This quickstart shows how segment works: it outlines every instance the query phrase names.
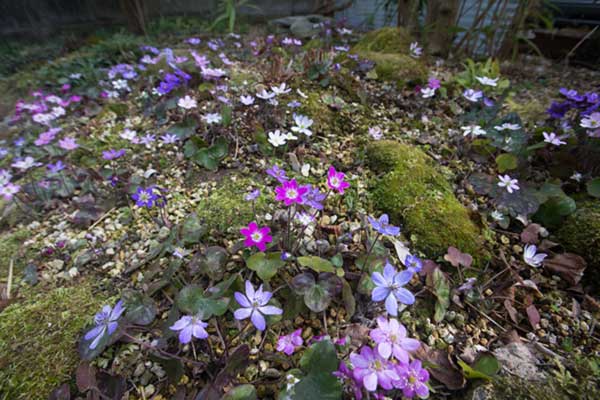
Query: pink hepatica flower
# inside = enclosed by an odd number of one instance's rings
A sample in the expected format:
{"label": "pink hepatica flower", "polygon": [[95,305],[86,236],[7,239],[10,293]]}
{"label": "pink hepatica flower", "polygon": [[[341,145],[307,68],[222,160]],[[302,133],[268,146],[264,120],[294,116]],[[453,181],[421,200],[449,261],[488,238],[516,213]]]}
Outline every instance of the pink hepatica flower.
{"label": "pink hepatica flower", "polygon": [[286,206],[289,206],[294,203],[303,204],[303,195],[308,191],[308,187],[299,186],[295,179],[284,182],[279,187],[275,188],[276,200],[283,201]]}
{"label": "pink hepatica flower", "polygon": [[293,354],[297,348],[303,344],[303,340],[301,336],[301,332],[302,332],[301,328],[300,328],[289,334],[284,336],[280,336],[277,345],[277,350],[284,353],[289,356]]}
{"label": "pink hepatica flower", "polygon": [[423,398],[427,398],[429,394],[429,390],[425,382],[429,381],[429,374],[427,370],[423,369],[420,360],[416,360],[408,365],[404,364],[396,364],[396,370],[400,378],[393,383],[395,387],[402,390],[404,397],[411,399],[416,396]]}
{"label": "pink hepatica flower", "polygon": [[398,310],[398,302],[408,305],[415,303],[415,297],[411,292],[403,287],[411,280],[413,273],[409,270],[405,270],[398,272],[390,263],[386,263],[382,274],[379,272],[374,272],[371,277],[376,286],[372,293],[372,301],[381,301],[385,300],[385,305],[387,312],[393,316],[397,316]]}
{"label": "pink hepatica flower", "polygon": [[519,190],[520,188],[518,184],[518,180],[512,178],[508,175],[499,175],[498,177],[500,181],[498,182],[498,186],[501,187],[505,187],[508,192],[508,193],[512,193],[515,191]]}
{"label": "pink hepatica flower", "polygon": [[281,309],[274,306],[267,305],[272,296],[272,292],[263,291],[262,285],[255,291],[250,281],[245,281],[245,287],[246,293],[235,292],[234,297],[241,307],[234,312],[235,319],[242,320],[250,318],[253,324],[258,330],[263,331],[266,329],[266,321],[263,315],[279,315],[283,313]]}
{"label": "pink hepatica flower", "polygon": [[372,392],[376,390],[378,385],[384,389],[389,390],[393,388],[393,382],[399,380],[400,378],[393,366],[389,361],[383,358],[367,346],[363,346],[360,351],[360,354],[354,353],[350,354],[350,360],[353,366],[353,375],[355,379],[363,384],[367,391]]}
{"label": "pink hepatica flower", "polygon": [[205,339],[209,336],[205,328],[209,325],[202,321],[199,317],[195,316],[184,316],[177,320],[169,329],[175,331],[179,331],[179,341],[183,344],[191,343],[192,337],[200,339]]}
{"label": "pink hepatica flower", "polygon": [[79,147],[79,145],[77,144],[75,139],[71,137],[65,137],[58,142],[59,147],[60,147],[65,150],[73,150]]}
{"label": "pink hepatica flower", "polygon": [[263,227],[259,228],[256,222],[251,222],[248,227],[240,229],[240,233],[246,237],[244,245],[248,247],[255,246],[261,251],[265,251],[266,247],[266,243],[272,242],[272,236],[268,234],[270,233],[270,227]]}
{"label": "pink hepatica flower", "polygon": [[328,171],[327,182],[330,189],[338,191],[340,194],[344,194],[344,190],[350,186],[350,184],[344,180],[345,174],[341,172],[337,172],[333,166],[330,166]]}
{"label": "pink hepatica flower", "polygon": [[420,347],[420,343],[417,339],[406,338],[406,328],[395,319],[390,319],[380,316],[377,320],[378,328],[374,329],[370,332],[370,336],[377,344],[377,350],[380,356],[387,359],[393,354],[394,358],[400,362],[406,364],[410,362],[409,353],[416,351]]}
{"label": "pink hepatica flower", "polygon": [[534,245],[526,245],[524,249],[523,258],[525,262],[529,265],[533,267],[539,267],[547,256],[547,254],[543,253],[537,253],[537,247]]}

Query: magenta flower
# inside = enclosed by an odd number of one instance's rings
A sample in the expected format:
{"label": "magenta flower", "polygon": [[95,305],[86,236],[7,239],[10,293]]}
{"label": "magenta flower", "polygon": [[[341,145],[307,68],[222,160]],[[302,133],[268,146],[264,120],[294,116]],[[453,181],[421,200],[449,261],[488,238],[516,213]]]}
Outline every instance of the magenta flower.
{"label": "magenta flower", "polygon": [[205,339],[209,336],[205,328],[209,325],[202,321],[199,317],[195,316],[183,316],[172,325],[169,329],[175,331],[179,331],[179,341],[183,344],[191,343],[192,337],[200,339]]}
{"label": "magenta flower", "polygon": [[259,228],[257,224],[254,221],[249,224],[247,228],[240,229],[240,233],[246,237],[244,245],[248,247],[255,246],[261,251],[266,251],[266,243],[272,242],[272,236],[268,234],[270,233],[270,227],[263,227]]}
{"label": "magenta flower", "polygon": [[303,344],[303,340],[301,336],[301,332],[302,332],[301,328],[300,328],[289,334],[284,336],[280,336],[277,345],[277,350],[284,353],[289,356],[293,354],[297,348]]}
{"label": "magenta flower", "polygon": [[427,398],[429,394],[429,390],[425,382],[429,381],[429,374],[427,370],[423,369],[420,360],[415,360],[408,365],[404,364],[397,364],[396,369],[399,379],[394,382],[394,386],[399,389],[402,389],[403,395],[409,399],[415,397],[415,395],[421,398]]}
{"label": "magenta flower", "polygon": [[285,182],[280,186],[275,189],[276,196],[276,200],[283,201],[286,206],[288,206],[294,203],[302,204],[303,200],[302,196],[308,191],[308,187],[299,186],[295,179]]}
{"label": "magenta flower", "polygon": [[245,287],[246,293],[235,292],[234,297],[241,307],[234,312],[235,319],[240,320],[250,318],[253,324],[258,330],[263,331],[266,329],[266,321],[263,315],[279,315],[284,312],[278,307],[267,305],[272,296],[272,292],[263,291],[261,284],[256,292],[248,279],[245,283]]}
{"label": "magenta flower", "polygon": [[416,351],[420,347],[420,343],[417,339],[406,338],[406,328],[395,319],[390,319],[380,316],[377,320],[378,328],[374,329],[370,332],[370,336],[377,344],[377,351],[381,357],[388,359],[393,354],[394,358],[400,362],[406,364],[410,363],[409,353]]}
{"label": "magenta flower", "polygon": [[354,353],[350,354],[350,360],[353,366],[353,375],[355,379],[363,384],[367,391],[372,392],[376,390],[378,385],[384,389],[389,390],[393,388],[393,382],[398,381],[400,377],[394,368],[394,364],[383,358],[376,353],[368,346],[363,346],[360,351],[360,354]]}
{"label": "magenta flower", "polygon": [[330,189],[338,191],[340,194],[344,194],[344,190],[350,186],[350,184],[344,180],[345,174],[341,172],[337,172],[333,166],[330,166],[328,172],[327,183]]}

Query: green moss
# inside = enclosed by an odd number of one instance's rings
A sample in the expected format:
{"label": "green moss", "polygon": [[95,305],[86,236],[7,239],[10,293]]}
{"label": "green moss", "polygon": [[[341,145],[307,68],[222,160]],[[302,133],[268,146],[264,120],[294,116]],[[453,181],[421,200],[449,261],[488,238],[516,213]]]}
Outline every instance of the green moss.
{"label": "green moss", "polygon": [[105,299],[95,296],[89,284],[81,284],[68,288],[60,288],[44,293],[28,293],[24,301],[13,304],[0,313],[0,398],[4,400],[31,400],[48,398],[49,392],[63,382],[69,381],[74,370],[79,361],[76,344],[82,330],[104,303]]}
{"label": "green moss", "polygon": [[373,190],[374,199],[376,207],[389,214],[393,221],[402,225],[417,248],[429,256],[434,257],[444,255],[449,246],[454,246],[465,252],[472,254],[477,261],[485,257],[482,234],[478,228],[470,219],[468,211],[454,196],[451,186],[437,169],[432,159],[416,147],[391,141],[380,141],[367,146],[367,159],[371,168],[378,172],[387,172],[376,184]]}
{"label": "green moss", "polygon": [[25,229],[20,229],[10,233],[6,233],[0,236],[0,279],[6,277],[7,275],[11,258],[14,259],[14,272],[15,276],[19,276],[20,272],[25,266],[28,261],[28,258],[33,255],[34,250],[26,250],[22,245],[30,236],[29,231]]}
{"label": "green moss", "polygon": [[363,38],[353,47],[352,52],[358,53],[363,52],[370,52],[393,53],[408,54],[411,42],[413,41],[409,33],[404,29],[400,27],[388,27],[372,31],[363,36]]}
{"label": "green moss", "polygon": [[600,202],[596,200],[592,201],[579,203],[576,211],[567,218],[555,234],[560,244],[564,246],[566,250],[583,256],[588,262],[588,271],[597,276],[600,275]]}
{"label": "green moss", "polygon": [[311,91],[307,93],[307,99],[303,101],[303,106],[299,109],[302,114],[311,116],[314,121],[314,130],[324,132],[327,134],[344,134],[349,131],[353,130],[353,126],[351,116],[362,111],[361,105],[351,106],[346,104],[341,110],[336,111],[332,109],[323,102],[322,97],[326,92]]}
{"label": "green moss", "polygon": [[[254,219],[254,215],[252,202],[245,201],[244,197],[252,190],[256,188],[256,181],[248,178],[243,178],[232,176],[226,176],[210,190],[209,194],[199,202],[196,212],[200,218],[210,231],[222,233],[235,232],[241,227],[247,224]],[[255,201],[256,213],[264,212],[267,203],[263,194]]]}
{"label": "green moss", "polygon": [[360,56],[375,62],[375,71],[378,78],[387,81],[395,81],[400,86],[410,82],[424,82],[427,78],[427,69],[422,62],[404,54],[390,54],[374,52],[359,52]]}

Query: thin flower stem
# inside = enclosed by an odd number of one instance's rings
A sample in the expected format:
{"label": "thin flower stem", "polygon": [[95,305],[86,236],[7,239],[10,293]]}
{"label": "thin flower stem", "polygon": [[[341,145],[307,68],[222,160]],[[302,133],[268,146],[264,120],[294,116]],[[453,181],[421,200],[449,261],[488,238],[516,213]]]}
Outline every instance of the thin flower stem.
{"label": "thin flower stem", "polygon": [[361,268],[361,271],[365,267],[368,261],[370,255],[377,241],[381,235],[382,234],[378,233],[373,242],[368,250],[366,255],[365,260]]}
{"label": "thin flower stem", "polygon": [[228,345],[223,336],[221,332],[220,325],[218,318],[215,317],[214,319],[215,321],[215,325],[217,333],[223,345],[225,353],[226,356],[229,357],[229,350]]}

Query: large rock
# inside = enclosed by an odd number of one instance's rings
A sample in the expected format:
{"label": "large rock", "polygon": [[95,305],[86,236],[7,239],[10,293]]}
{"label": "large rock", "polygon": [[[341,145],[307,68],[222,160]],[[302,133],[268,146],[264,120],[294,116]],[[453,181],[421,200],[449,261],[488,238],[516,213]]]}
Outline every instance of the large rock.
{"label": "large rock", "polygon": [[434,160],[418,148],[410,145],[385,140],[372,143],[367,147],[367,157],[370,168],[385,175],[374,186],[373,193],[376,207],[388,214],[393,222],[402,225],[405,233],[409,235],[415,247],[430,257],[443,256],[451,245],[464,252],[471,254],[478,263],[488,256],[483,246],[482,232],[470,219],[468,210],[456,199],[450,185],[436,167]]}
{"label": "large rock", "polygon": [[286,17],[272,20],[268,23],[270,27],[274,28],[277,32],[282,33],[289,32],[294,36],[299,38],[306,39],[310,38],[318,34],[321,30],[320,24],[332,19],[316,14],[315,15],[293,16]]}
{"label": "large rock", "polygon": [[526,344],[518,342],[514,342],[493,351],[494,355],[501,364],[503,369],[511,375],[516,376],[529,382],[545,380],[545,376],[537,365],[538,361],[530,346]]}

